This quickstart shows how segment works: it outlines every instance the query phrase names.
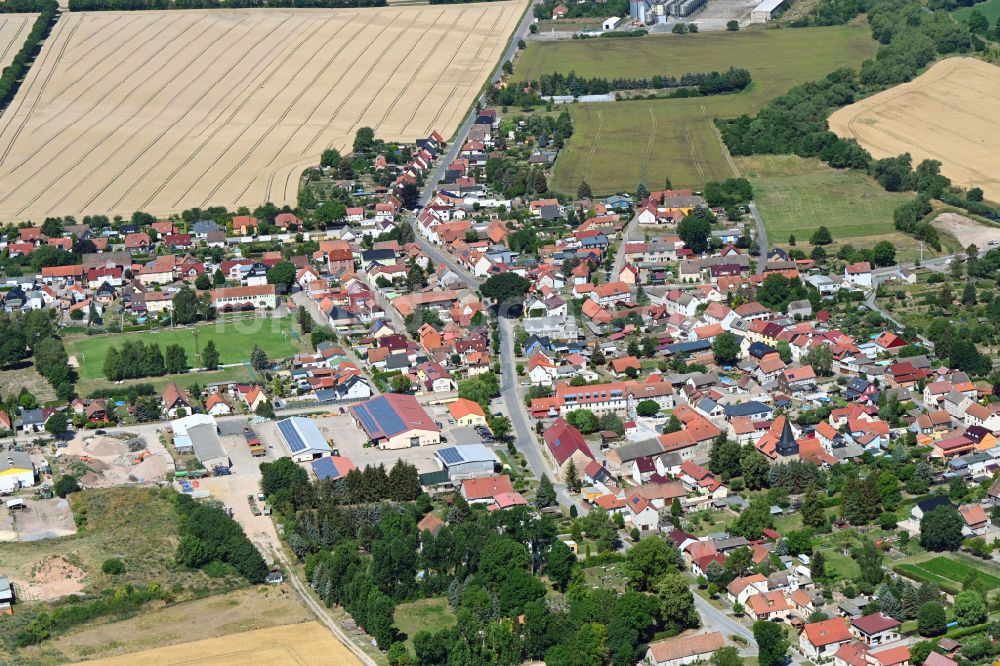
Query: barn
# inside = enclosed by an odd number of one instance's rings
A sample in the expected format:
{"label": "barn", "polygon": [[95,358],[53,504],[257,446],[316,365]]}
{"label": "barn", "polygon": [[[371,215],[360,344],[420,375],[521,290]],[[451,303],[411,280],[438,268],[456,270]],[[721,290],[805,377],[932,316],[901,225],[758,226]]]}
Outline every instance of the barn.
{"label": "barn", "polygon": [[289,451],[293,460],[297,462],[305,462],[331,455],[332,451],[330,446],[314,421],[303,417],[290,417],[276,423],[277,430]]}
{"label": "barn", "polygon": [[763,0],[751,10],[750,19],[750,23],[767,23],[772,18],[779,7],[783,4],[784,0]]}

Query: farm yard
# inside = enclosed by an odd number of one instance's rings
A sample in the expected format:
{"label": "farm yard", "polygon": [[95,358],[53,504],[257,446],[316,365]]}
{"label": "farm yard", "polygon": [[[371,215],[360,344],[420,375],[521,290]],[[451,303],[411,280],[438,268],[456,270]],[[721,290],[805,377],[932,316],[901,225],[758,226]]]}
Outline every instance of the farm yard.
{"label": "farm yard", "polygon": [[[186,351],[189,365],[197,368],[197,358],[195,354],[195,330],[199,349],[203,349],[209,340],[214,340],[220,355],[220,364],[224,365],[247,362],[254,344],[258,345],[272,358],[285,358],[300,351],[300,345],[292,328],[292,317],[278,319],[270,318],[235,321],[220,321],[195,327],[168,329],[151,332],[70,337],[66,341],[67,354],[77,359],[81,382],[93,382],[104,377],[103,371],[104,359],[109,347],[120,346],[125,340],[138,340],[146,344],[157,343],[163,351],[167,345],[180,344]],[[198,378],[202,382],[207,374],[199,373]]]}
{"label": "farm yard", "polygon": [[995,569],[991,570],[984,564],[968,561],[957,556],[935,556],[928,559],[898,564],[893,568],[898,572],[910,578],[923,582],[933,582],[939,585],[943,591],[954,594],[965,589],[965,583],[971,575],[975,575],[979,582],[987,592],[1000,588],[1000,571]]}
{"label": "farm yard", "polygon": [[0,70],[11,64],[17,52],[22,46],[38,15],[34,14],[0,14]]}
{"label": "farm yard", "polygon": [[1000,68],[977,59],[956,57],[938,62],[916,79],[838,110],[829,119],[831,130],[841,136],[854,138],[877,159],[909,152],[915,165],[926,158],[942,161],[941,171],[955,183],[967,187],[980,187],[988,199],[1000,200],[1000,176],[995,172],[996,157],[1000,152]]}
{"label": "farm yard", "polygon": [[350,10],[214,10],[71,13],[61,16],[14,100],[0,119],[0,220],[25,220],[65,214],[129,214],[140,209],[160,216],[198,206],[255,206],[267,201],[295,205],[302,169],[317,163],[324,148],[349,149],[357,128],[370,125],[381,139],[413,141],[435,130],[450,136],[493,68],[524,8],[522,1],[452,6],[411,6]]}
{"label": "farm yard", "polygon": [[576,130],[556,162],[552,187],[560,192],[573,193],[584,178],[600,194],[634,190],[640,178],[652,189],[660,187],[668,176],[675,187],[702,188],[705,182],[734,174],[712,120],[718,117],[731,117],[744,113],[755,113],[760,106],[795,85],[819,78],[840,67],[855,67],[873,54],[877,45],[870,37],[868,26],[856,23],[844,26],[816,28],[752,30],[735,33],[706,33],[678,39],[675,35],[655,36],[624,40],[576,40],[530,45],[515,67],[514,80],[528,80],[543,73],[575,71],[580,76],[626,77],[659,74],[679,76],[687,72],[720,71],[735,65],[749,69],[754,83],[743,93],[696,98],[647,100],[597,104],[573,104],[571,109]]}

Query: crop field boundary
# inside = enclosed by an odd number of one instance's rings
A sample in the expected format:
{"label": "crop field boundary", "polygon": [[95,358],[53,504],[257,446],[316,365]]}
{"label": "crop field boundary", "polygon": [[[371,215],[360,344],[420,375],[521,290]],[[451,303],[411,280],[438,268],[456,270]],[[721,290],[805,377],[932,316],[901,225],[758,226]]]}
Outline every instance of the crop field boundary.
{"label": "crop field boundary", "polygon": [[829,119],[830,129],[836,134],[855,139],[877,158],[910,152],[915,164],[925,159],[938,159],[942,164],[942,173],[958,184],[968,187],[981,187],[989,200],[1000,200],[1000,176],[995,173],[996,154],[1000,154],[1000,67],[970,57],[953,57],[937,62],[917,78],[838,110]]}
{"label": "crop field boundary", "polygon": [[371,126],[384,140],[413,141],[436,130],[451,136],[494,73],[528,4],[520,0],[503,1],[449,5],[404,5],[359,9],[265,9],[71,13],[61,16],[10,107],[0,120],[0,221],[37,220],[49,215],[128,214],[138,209],[162,216],[192,207],[296,203],[300,171],[316,162],[325,147],[348,148],[359,126]]}

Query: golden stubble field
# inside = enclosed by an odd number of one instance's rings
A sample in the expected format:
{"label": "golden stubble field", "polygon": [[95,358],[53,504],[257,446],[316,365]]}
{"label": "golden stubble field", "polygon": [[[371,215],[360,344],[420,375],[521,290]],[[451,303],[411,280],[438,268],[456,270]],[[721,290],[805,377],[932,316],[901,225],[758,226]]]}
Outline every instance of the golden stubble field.
{"label": "golden stubble field", "polygon": [[97,666],[162,666],[188,664],[239,664],[244,666],[318,666],[325,663],[347,666],[360,665],[360,661],[317,622],[313,621],[234,634],[119,656],[83,662]]}
{"label": "golden stubble field", "polygon": [[196,207],[295,203],[299,176],[328,147],[349,148],[358,127],[372,126],[380,139],[413,141],[436,130],[448,137],[457,126],[502,53],[525,7],[522,0],[493,3],[344,10],[215,10],[71,13],[62,15],[17,96],[0,119],[0,220],[42,220],[46,215],[130,214],[138,209],[161,215]]}
{"label": "golden stubble field", "polygon": [[17,53],[23,45],[25,39],[31,30],[38,15],[34,14],[0,14],[0,69],[10,65]]}
{"label": "golden stubble field", "polygon": [[1000,201],[1000,68],[973,58],[955,57],[938,62],[916,79],[836,111],[829,119],[830,130],[843,137],[853,137],[877,159],[909,152],[913,157],[914,166],[924,159],[936,159],[942,163],[942,172],[957,184],[968,187],[981,187],[988,199]]}

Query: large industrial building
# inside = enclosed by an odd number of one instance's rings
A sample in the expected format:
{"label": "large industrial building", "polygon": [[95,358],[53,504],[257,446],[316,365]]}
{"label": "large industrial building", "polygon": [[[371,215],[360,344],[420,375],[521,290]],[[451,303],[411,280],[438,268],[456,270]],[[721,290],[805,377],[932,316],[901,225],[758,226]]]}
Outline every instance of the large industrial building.
{"label": "large industrial building", "polygon": [[300,417],[290,417],[276,423],[277,429],[289,451],[293,460],[297,462],[305,462],[331,455],[332,451],[330,446],[314,421],[308,418]]}
{"label": "large industrial building", "polygon": [[400,394],[385,394],[351,407],[350,411],[356,423],[367,435],[370,440],[382,449],[397,449],[441,443],[440,428],[413,396]]}
{"label": "large industrial building", "polygon": [[783,5],[784,0],[763,0],[751,10],[751,23],[767,23],[773,17],[775,12]]}
{"label": "large industrial building", "polygon": [[8,451],[4,454],[0,454],[0,493],[5,494],[13,492],[20,488],[33,486],[35,482],[35,470],[29,455],[20,451]]}
{"label": "large industrial building", "polygon": [[194,454],[205,469],[211,470],[218,467],[231,468],[231,461],[224,448],[215,425],[206,423],[187,428],[187,434],[191,441]]}
{"label": "large industrial building", "polygon": [[676,19],[687,17],[701,7],[706,4],[706,0],[629,0],[629,9],[630,17],[645,24],[665,24]]}

